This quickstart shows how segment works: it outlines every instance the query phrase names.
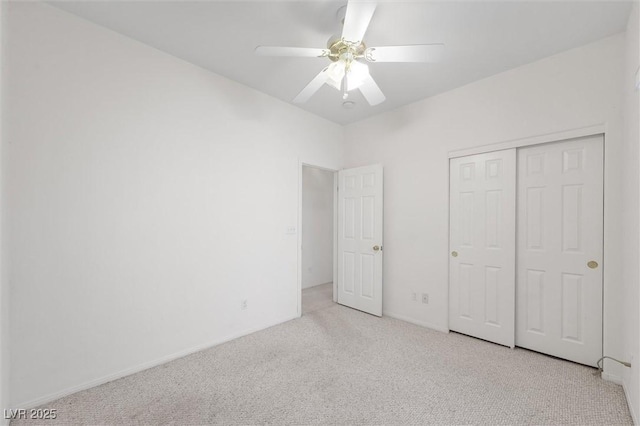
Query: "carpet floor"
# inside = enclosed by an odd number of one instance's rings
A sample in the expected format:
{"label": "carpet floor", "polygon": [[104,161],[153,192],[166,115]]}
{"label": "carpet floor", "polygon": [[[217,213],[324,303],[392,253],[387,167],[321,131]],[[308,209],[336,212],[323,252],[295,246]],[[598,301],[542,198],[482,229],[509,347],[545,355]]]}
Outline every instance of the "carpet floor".
{"label": "carpet floor", "polygon": [[[622,387],[593,376],[594,369],[518,348],[513,350],[455,333],[445,334],[386,317],[378,318],[333,303],[326,288],[305,289],[303,317],[88,390],[58,400],[44,406],[58,410],[58,419],[40,422],[47,425],[98,424],[148,425],[260,424],[314,425],[319,424],[353,425],[492,424],[527,424],[621,425],[632,424]],[[36,424],[32,421],[13,421],[12,425]]]}
{"label": "carpet floor", "polygon": [[330,307],[334,305],[333,298],[333,283],[328,283],[304,289],[302,293],[302,314],[304,315],[312,312]]}

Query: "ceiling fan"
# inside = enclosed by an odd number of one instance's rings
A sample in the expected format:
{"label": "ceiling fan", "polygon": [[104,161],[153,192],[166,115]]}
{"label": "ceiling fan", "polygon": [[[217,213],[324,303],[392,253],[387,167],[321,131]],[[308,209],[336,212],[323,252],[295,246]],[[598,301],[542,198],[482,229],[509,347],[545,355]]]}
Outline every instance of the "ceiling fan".
{"label": "ceiling fan", "polygon": [[343,92],[342,96],[345,101],[350,91],[358,88],[371,106],[377,105],[387,99],[369,73],[367,63],[386,62],[438,62],[444,48],[444,44],[429,44],[371,47],[366,46],[363,39],[376,8],[376,3],[370,2],[349,1],[346,7],[342,35],[330,38],[326,48],[285,47],[277,46],[259,46],[255,49],[255,53],[261,56],[294,57],[327,57],[332,63],[326,67],[293,99],[293,103],[304,103],[325,84]]}

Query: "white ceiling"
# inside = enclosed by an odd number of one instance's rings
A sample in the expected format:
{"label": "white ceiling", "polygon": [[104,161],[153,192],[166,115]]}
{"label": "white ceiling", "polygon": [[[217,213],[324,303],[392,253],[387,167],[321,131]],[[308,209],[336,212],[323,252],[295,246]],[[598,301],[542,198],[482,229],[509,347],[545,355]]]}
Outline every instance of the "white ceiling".
{"label": "white ceiling", "polygon": [[[445,42],[446,52],[443,62],[436,64],[370,64],[370,72],[388,99],[381,104],[371,108],[356,90],[350,97],[357,105],[351,110],[344,110],[340,93],[326,85],[302,108],[337,123],[345,124],[425,98],[483,78],[625,30],[631,2],[527,1],[494,2],[478,1],[420,2],[414,1],[380,2],[365,38],[367,46],[432,43]],[[261,1],[253,2],[241,1],[214,2],[190,1],[110,1],[55,2],[51,4],[173,55],[288,102],[329,62],[327,58],[271,58],[254,56],[253,51],[257,45],[276,45],[324,48],[330,36],[342,30],[335,13],[347,1]]]}

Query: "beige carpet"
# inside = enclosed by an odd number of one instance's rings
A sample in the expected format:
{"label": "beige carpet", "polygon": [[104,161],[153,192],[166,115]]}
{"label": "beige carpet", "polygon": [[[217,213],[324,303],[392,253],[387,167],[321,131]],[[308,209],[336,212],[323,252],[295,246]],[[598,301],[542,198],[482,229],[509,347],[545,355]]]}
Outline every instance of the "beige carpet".
{"label": "beige carpet", "polygon": [[302,311],[303,315],[322,309],[328,308],[334,305],[333,298],[333,283],[328,283],[304,289],[302,293]]}
{"label": "beige carpet", "polygon": [[[58,409],[58,419],[40,424],[121,424],[144,425],[177,424],[181,425],[220,424],[357,424],[391,425],[410,424],[531,424],[619,425],[632,423],[621,387],[593,376],[593,369],[520,349],[513,350],[454,333],[444,334],[388,318],[381,319],[331,303],[331,292],[310,289],[314,297],[304,299],[319,307],[319,294],[325,294],[325,308],[312,310],[306,302],[303,317],[163,365],[59,400],[46,406]],[[22,420],[11,424],[28,424]]]}

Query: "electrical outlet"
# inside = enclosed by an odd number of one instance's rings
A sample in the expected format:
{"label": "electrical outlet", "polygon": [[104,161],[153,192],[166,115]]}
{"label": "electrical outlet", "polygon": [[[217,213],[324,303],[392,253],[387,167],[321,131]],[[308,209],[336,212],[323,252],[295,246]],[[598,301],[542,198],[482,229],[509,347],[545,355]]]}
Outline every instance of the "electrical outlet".
{"label": "electrical outlet", "polygon": [[422,303],[424,304],[428,304],[429,302],[429,295],[426,293],[422,293]]}
{"label": "electrical outlet", "polygon": [[243,299],[241,302],[241,310],[246,310],[248,307],[248,301],[247,299]]}
{"label": "electrical outlet", "polygon": [[411,295],[411,300],[413,301],[417,301],[417,293],[415,292],[414,291]]}

